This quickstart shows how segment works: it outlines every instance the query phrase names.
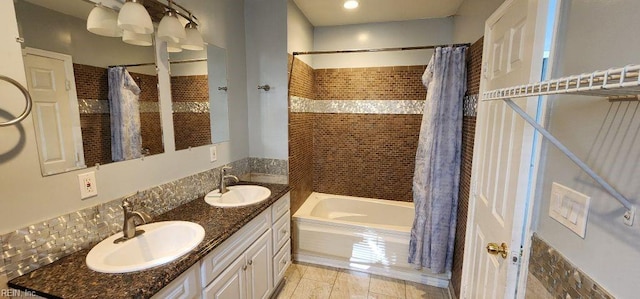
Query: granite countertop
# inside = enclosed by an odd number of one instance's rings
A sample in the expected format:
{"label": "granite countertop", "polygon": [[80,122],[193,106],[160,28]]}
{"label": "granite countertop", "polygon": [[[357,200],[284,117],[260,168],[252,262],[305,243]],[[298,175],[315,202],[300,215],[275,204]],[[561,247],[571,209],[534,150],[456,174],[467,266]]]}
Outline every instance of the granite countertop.
{"label": "granite countertop", "polygon": [[266,200],[260,203],[243,207],[231,208],[219,208],[208,205],[201,197],[153,218],[153,222],[172,220],[181,220],[194,222],[199,224],[206,230],[204,240],[192,251],[173,262],[154,268],[137,272],[121,274],[110,274],[102,273],[91,270],[86,266],[85,258],[90,249],[85,249],[74,253],[55,262],[9,281],[8,286],[19,290],[34,291],[37,295],[49,298],[148,298],[152,296],[204,257],[234,233],[270,206],[290,190],[289,185],[257,183],[250,184],[261,185],[271,190],[271,196]]}

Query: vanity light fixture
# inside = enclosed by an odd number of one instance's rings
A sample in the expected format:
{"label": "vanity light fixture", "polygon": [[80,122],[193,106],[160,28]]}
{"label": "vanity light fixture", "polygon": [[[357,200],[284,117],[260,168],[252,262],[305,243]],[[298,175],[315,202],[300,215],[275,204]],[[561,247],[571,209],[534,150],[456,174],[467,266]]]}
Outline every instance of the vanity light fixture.
{"label": "vanity light fixture", "polygon": [[119,28],[130,31],[140,34],[150,34],[154,32],[153,24],[151,18],[149,14],[145,8],[140,2],[142,0],[128,0],[122,7],[118,15],[117,23]]}
{"label": "vanity light fixture", "polygon": [[344,2],[343,7],[346,9],[354,9],[358,7],[359,5],[358,1],[356,0],[348,0]]}
{"label": "vanity light fixture", "polygon": [[[154,31],[153,22],[146,8],[142,4],[142,0],[126,0],[119,13],[99,3],[91,11],[87,19],[87,30],[95,34],[111,37],[121,37],[125,43],[141,46],[149,46],[153,45],[152,35]],[[165,14],[158,24],[157,39],[167,42],[167,48],[169,52],[180,52],[184,49],[189,50],[200,51],[204,49],[204,42],[198,30],[195,16],[182,6],[170,0],[165,4],[156,0],[147,0],[166,8]],[[187,22],[185,27],[179,18],[183,17]],[[173,4],[181,10],[173,9]]]}
{"label": "vanity light fixture", "polygon": [[125,30],[122,37],[123,42],[133,45],[142,46],[149,46],[153,45],[152,37],[151,34],[137,34],[137,33]]}
{"label": "vanity light fixture", "polygon": [[166,41],[167,45],[167,51],[170,53],[175,53],[182,52],[183,50],[183,49],[179,43],[167,42]]}
{"label": "vanity light fixture", "polygon": [[[185,29],[180,22],[177,16],[177,13],[172,9],[167,10],[158,27],[157,36],[158,39],[164,41],[178,44],[186,40],[186,34]],[[172,1],[169,1],[170,6]]]}
{"label": "vanity light fixture", "polygon": [[87,22],[86,26],[88,31],[98,35],[110,37],[119,37],[123,35],[123,30],[117,27],[118,13],[111,9],[102,5],[101,3],[97,3],[93,9],[92,9],[87,18]]}
{"label": "vanity light fixture", "polygon": [[204,49],[204,42],[202,37],[197,28],[197,24],[193,21],[190,21],[185,27],[186,35],[186,39],[181,45],[182,49],[191,50],[199,51]]}

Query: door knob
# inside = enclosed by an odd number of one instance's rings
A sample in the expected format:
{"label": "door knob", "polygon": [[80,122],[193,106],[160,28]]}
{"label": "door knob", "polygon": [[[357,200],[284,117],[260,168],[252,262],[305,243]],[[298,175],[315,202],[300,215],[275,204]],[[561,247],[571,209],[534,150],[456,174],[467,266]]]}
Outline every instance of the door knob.
{"label": "door knob", "polygon": [[496,243],[488,243],[486,247],[488,253],[494,255],[500,255],[501,257],[506,259],[508,250],[507,244],[503,243],[499,245]]}

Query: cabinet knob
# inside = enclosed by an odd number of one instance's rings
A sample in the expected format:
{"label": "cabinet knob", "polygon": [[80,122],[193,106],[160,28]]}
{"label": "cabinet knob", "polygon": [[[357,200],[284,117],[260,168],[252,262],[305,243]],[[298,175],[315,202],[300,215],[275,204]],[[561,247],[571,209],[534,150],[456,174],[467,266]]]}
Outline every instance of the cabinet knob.
{"label": "cabinet knob", "polygon": [[282,234],[286,234],[288,232],[287,229],[282,229],[281,232]]}
{"label": "cabinet knob", "polygon": [[247,271],[246,270],[248,266],[246,265],[244,265],[242,269],[243,271]]}
{"label": "cabinet knob", "polygon": [[251,260],[249,260],[248,263],[248,265],[252,265],[253,261]]}

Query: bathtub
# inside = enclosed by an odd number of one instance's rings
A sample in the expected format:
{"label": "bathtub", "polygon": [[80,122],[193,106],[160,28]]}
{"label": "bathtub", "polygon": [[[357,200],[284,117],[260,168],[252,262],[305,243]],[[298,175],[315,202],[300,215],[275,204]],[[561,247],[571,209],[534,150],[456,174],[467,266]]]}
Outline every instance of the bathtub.
{"label": "bathtub", "polygon": [[407,262],[410,233],[414,217],[414,207],[412,203],[326,194],[313,192],[293,216],[294,252],[294,259],[299,261],[366,272],[445,288],[449,286],[450,273],[434,274],[427,269],[417,270]]}

